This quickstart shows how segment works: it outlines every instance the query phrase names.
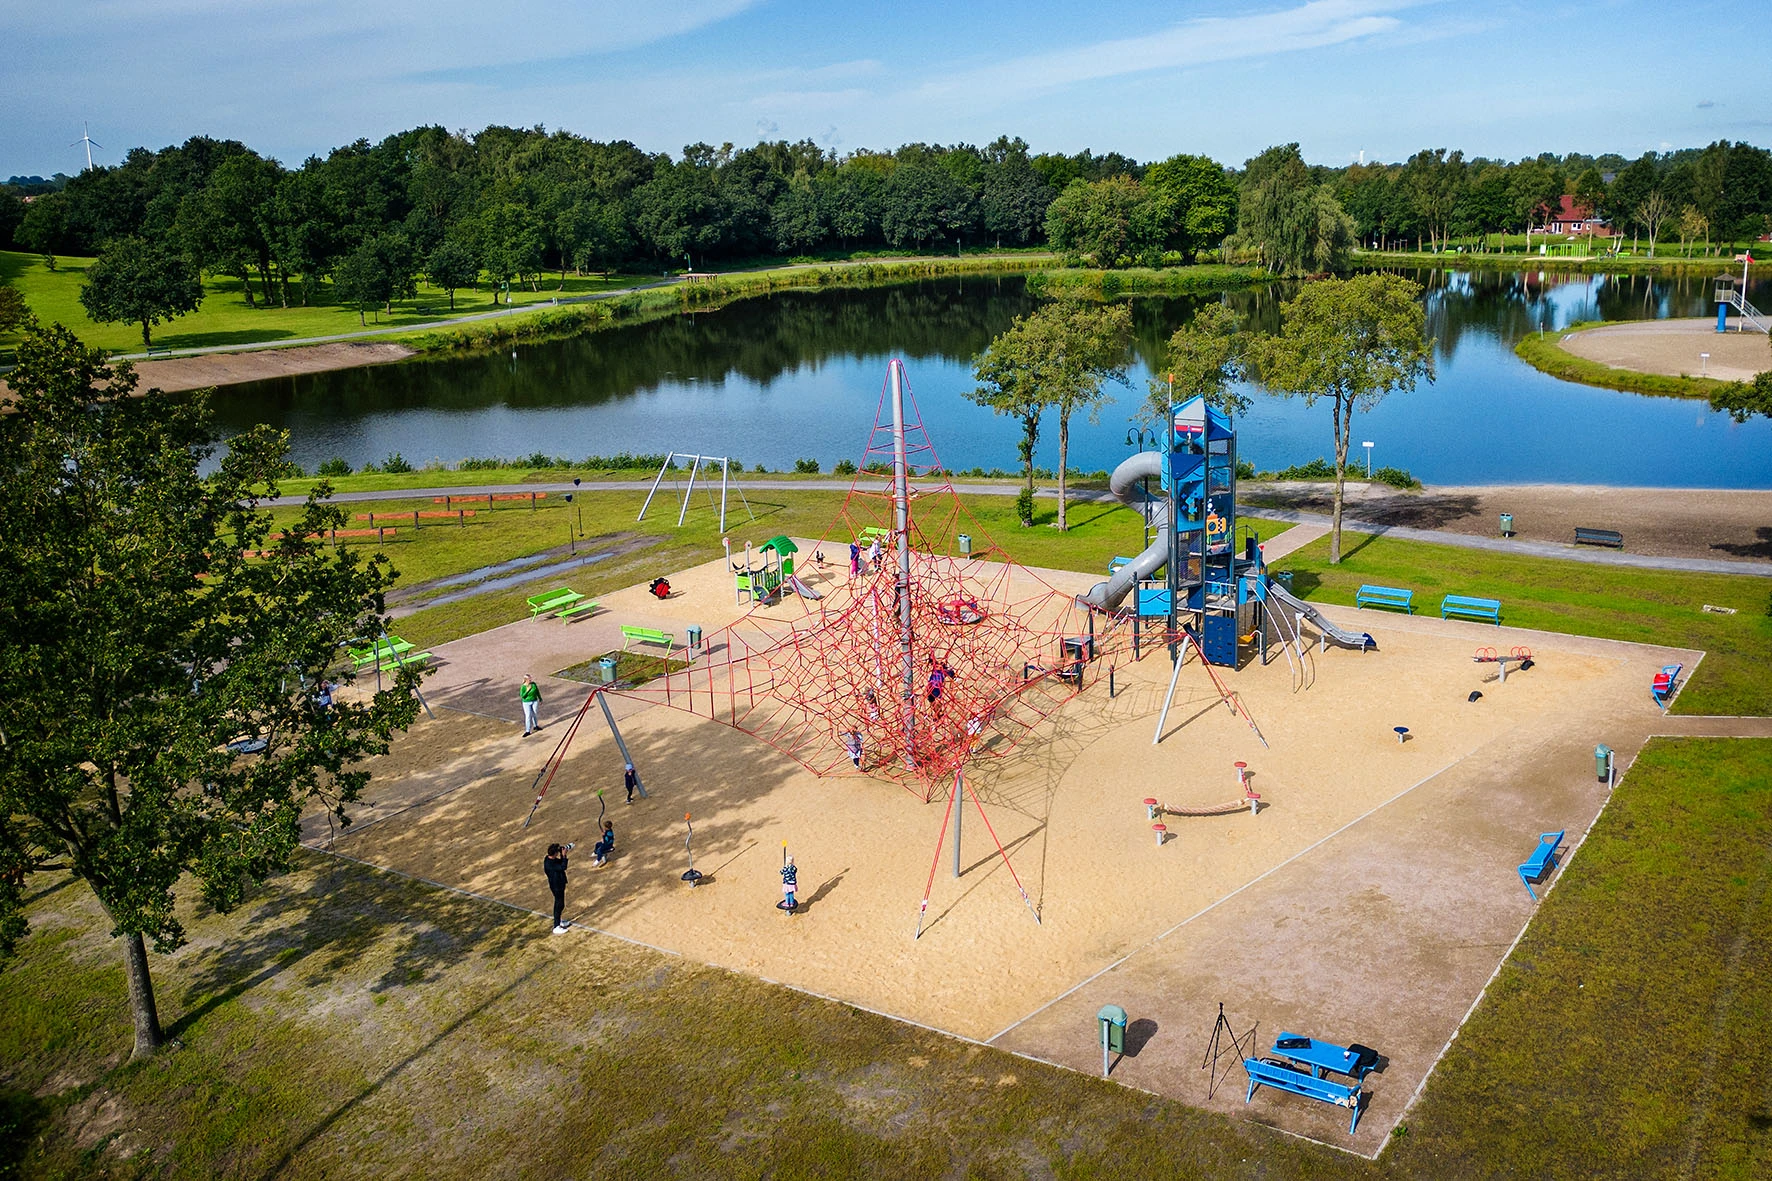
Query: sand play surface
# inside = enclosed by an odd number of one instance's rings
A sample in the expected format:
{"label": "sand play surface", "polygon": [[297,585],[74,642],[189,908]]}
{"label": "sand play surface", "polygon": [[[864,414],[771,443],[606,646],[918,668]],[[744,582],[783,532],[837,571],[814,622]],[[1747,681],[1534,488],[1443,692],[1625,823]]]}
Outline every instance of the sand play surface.
{"label": "sand play surface", "polygon": [[[443,663],[425,690],[433,709],[377,768],[368,804],[342,836],[311,820],[310,844],[541,912],[551,906],[540,864],[547,842],[576,840],[567,913],[576,923],[1085,1071],[1100,1070],[1094,1011],[1110,1001],[1129,1010],[1132,1052],[1114,1067],[1115,1080],[1371,1154],[1381,1145],[1535,907],[1514,871],[1544,830],[1566,829],[1573,847],[1606,801],[1591,752],[1603,740],[1628,759],[1663,720],[1646,692],[1655,669],[1699,654],[1370,612],[1333,612],[1378,637],[1378,652],[1330,650],[1225,674],[1269,744],[1224,706],[1198,664],[1185,665],[1161,743],[1151,742],[1171,667],[1161,650],[1116,668],[1114,698],[1099,664],[1084,691],[1009,758],[982,766],[971,781],[1032,905],[1026,905],[975,809],[966,807],[959,879],[949,846],[941,851],[921,939],[912,938],[946,806],[857,773],[820,779],[753,737],[673,709],[618,699],[616,713],[651,796],[624,803],[620,759],[599,713],[590,713],[528,830],[534,780],[587,690],[546,674],[619,646],[619,624],[715,629],[740,611],[719,561],[671,577],[678,594],[660,603],[638,586],[609,596],[590,620],[527,620],[438,648]],[[1235,1054],[1200,1070],[1219,1001],[1235,1027],[1265,1050],[1282,1029],[1376,1047],[1385,1057],[1356,1136],[1341,1110],[1264,1090],[1247,1106]],[[1235,799],[1234,762],[1247,762],[1261,813],[1167,819],[1171,839],[1159,848],[1142,800],[1197,807]],[[1474,648],[1530,645],[1537,663],[1499,684],[1495,665],[1472,663]],[[542,681],[544,730],[520,738],[516,685],[527,671]],[[595,870],[587,853],[600,817],[599,788],[619,841],[610,865]],[[802,914],[778,912],[783,841],[798,863]],[[699,889],[685,887],[684,813],[693,814],[695,866],[707,875]],[[1046,572],[1060,590],[1083,590],[1093,578]]]}

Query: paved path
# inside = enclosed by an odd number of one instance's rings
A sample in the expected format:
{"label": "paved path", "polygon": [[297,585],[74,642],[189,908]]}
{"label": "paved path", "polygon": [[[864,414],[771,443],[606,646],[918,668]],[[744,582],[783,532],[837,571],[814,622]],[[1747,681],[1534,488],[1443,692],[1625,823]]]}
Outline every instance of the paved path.
{"label": "paved path", "polygon": [[[1566,560],[1621,567],[1753,576],[1772,579],[1772,563],[1636,554],[1553,542],[1483,537],[1458,532],[1388,525],[1344,516],[1343,530],[1485,551]],[[334,494],[339,503],[443,497],[467,497],[526,492],[625,491],[645,490],[651,486],[651,480],[632,481],[584,481],[576,486],[569,481],[345,492]],[[1292,523],[1296,527],[1265,546],[1269,561],[1276,560],[1328,532],[1331,518],[1327,514],[1277,508],[1238,506],[1242,515]],[[750,490],[795,490],[848,491],[850,482],[839,480],[780,480],[745,478],[743,488]],[[966,484],[955,486],[963,494],[1013,497],[1021,492],[1020,484]],[[1114,498],[1103,489],[1070,492],[1072,502],[1111,502]],[[302,497],[286,496],[270,502],[277,505],[302,504]],[[1056,498],[1056,489],[1041,488],[1035,494],[1046,499]]]}

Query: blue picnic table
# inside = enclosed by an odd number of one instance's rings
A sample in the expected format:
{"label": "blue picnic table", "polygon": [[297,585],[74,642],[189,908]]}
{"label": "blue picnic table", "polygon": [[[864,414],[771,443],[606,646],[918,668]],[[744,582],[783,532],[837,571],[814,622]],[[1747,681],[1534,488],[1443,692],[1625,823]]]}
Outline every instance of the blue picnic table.
{"label": "blue picnic table", "polygon": [[1336,1072],[1359,1081],[1376,1066],[1377,1054],[1364,1046],[1344,1046],[1283,1031],[1276,1037],[1272,1053],[1311,1069],[1313,1077],[1323,1078],[1326,1072]]}

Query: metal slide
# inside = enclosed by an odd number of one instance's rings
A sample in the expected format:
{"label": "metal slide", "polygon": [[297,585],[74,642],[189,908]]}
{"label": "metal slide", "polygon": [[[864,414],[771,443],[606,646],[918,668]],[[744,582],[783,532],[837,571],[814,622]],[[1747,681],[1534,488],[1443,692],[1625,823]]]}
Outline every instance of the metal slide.
{"label": "metal slide", "polygon": [[1308,620],[1326,640],[1345,647],[1363,650],[1378,647],[1370,633],[1351,632],[1336,626],[1312,605],[1295,597],[1282,586],[1271,580],[1266,580],[1264,593],[1270,606],[1279,608],[1275,614],[1288,613],[1295,633],[1298,617]]}
{"label": "metal slide", "polygon": [[786,580],[790,589],[800,596],[812,600],[818,600],[822,598],[822,593],[806,585],[797,575],[789,575]]}
{"label": "metal slide", "polygon": [[1156,452],[1143,452],[1133,456],[1119,464],[1110,477],[1110,491],[1121,503],[1142,512],[1149,503],[1152,522],[1157,525],[1157,535],[1152,544],[1116,572],[1105,582],[1098,584],[1078,600],[1085,605],[1107,611],[1115,610],[1140,580],[1151,576],[1166,565],[1171,547],[1169,508],[1166,497],[1148,496],[1141,485],[1143,479],[1161,477],[1162,456]]}

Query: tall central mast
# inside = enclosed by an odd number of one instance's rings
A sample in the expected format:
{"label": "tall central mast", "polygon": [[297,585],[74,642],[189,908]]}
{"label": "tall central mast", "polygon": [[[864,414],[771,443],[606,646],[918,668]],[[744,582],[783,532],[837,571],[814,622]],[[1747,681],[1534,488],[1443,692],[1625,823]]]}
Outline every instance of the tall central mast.
{"label": "tall central mast", "polygon": [[907,760],[914,760],[914,703],[916,695],[911,590],[911,555],[909,539],[908,470],[904,415],[903,364],[895,358],[890,364],[893,434],[893,489],[897,562],[896,592],[900,632],[899,638],[903,667],[902,708],[905,730],[905,752]]}

